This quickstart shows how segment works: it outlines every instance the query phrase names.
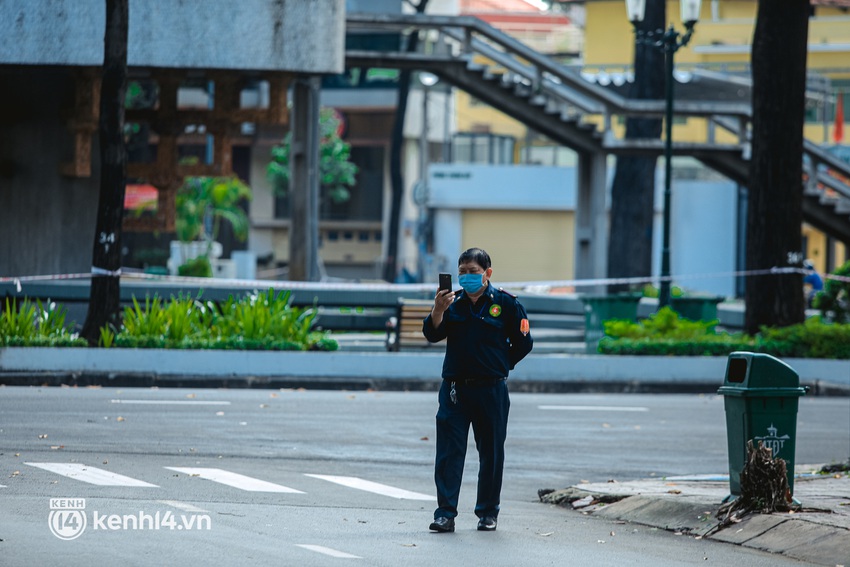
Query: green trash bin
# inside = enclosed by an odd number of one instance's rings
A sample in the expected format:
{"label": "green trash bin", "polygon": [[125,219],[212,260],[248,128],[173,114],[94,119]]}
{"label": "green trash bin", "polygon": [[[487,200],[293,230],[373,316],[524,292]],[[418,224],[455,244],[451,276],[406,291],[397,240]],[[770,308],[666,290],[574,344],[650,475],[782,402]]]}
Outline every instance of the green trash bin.
{"label": "green trash bin", "polygon": [[678,313],[681,317],[696,321],[709,321],[717,319],[718,306],[725,298],[721,296],[688,296],[684,297],[671,297],[670,304],[672,309]]}
{"label": "green trash bin", "polygon": [[728,357],[726,373],[723,386],[719,388],[718,394],[723,395],[726,419],[731,499],[741,495],[740,475],[747,460],[747,442],[752,440],[755,447],[760,440],[766,447],[771,449],[773,457],[784,459],[786,463],[788,486],[793,494],[796,435],[796,421],[799,398],[806,394],[806,388],[800,387],[798,374],[788,365],[770,355],[746,352],[733,352]]}
{"label": "green trash bin", "polygon": [[604,335],[604,321],[615,319],[636,321],[638,305],[642,295],[637,293],[625,293],[620,294],[593,296],[585,296],[581,298],[584,304],[585,318],[585,333],[586,353],[591,354],[596,353],[599,341]]}

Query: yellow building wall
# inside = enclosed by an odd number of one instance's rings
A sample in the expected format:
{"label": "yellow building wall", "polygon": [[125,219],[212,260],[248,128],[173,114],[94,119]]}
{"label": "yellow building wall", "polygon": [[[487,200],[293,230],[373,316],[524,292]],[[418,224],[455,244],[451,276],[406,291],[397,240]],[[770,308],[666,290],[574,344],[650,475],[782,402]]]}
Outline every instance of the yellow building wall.
{"label": "yellow building wall", "polygon": [[457,128],[459,132],[487,132],[495,134],[514,136],[519,142],[525,136],[526,130],[525,125],[513,119],[490,106],[484,103],[476,102],[474,98],[464,91],[458,89],[456,93],[457,115]]}
{"label": "yellow building wall", "polygon": [[[676,53],[676,64],[684,66],[701,65],[715,66],[721,64],[747,66],[750,62],[750,52],[758,5],[757,0],[727,0],[719,3],[718,20],[712,20],[711,1],[703,1],[700,20],[696,25],[690,44]],[[634,33],[631,23],[626,19],[625,2],[614,0],[587,0],[586,7],[585,68],[592,73],[603,68],[631,68],[634,56]],[[816,18],[810,19],[808,44],[850,44],[850,14],[834,7],[817,7]],[[833,79],[845,79],[850,77],[850,50],[835,52],[821,52],[809,49],[807,64],[809,71],[819,71]],[[824,234],[807,225],[802,228],[808,244],[806,253],[819,271],[825,272],[827,239]],[[690,119],[673,125],[673,139],[680,141],[705,142],[708,129],[706,120]],[[824,123],[805,123],[804,136],[813,142],[824,143]],[[680,11],[679,0],[667,1],[668,22],[681,31],[685,28],[679,17]],[[721,45],[740,48],[734,53],[699,53],[699,46]],[[836,243],[833,252],[835,265],[840,265],[847,261],[848,251],[842,243]],[[715,139],[720,143],[733,143],[737,140],[732,134],[718,128],[715,132]],[[624,123],[614,123],[615,134],[621,138],[624,133]],[[827,125],[827,143],[832,143],[833,125],[830,121]],[[595,122],[601,124],[601,116]]]}
{"label": "yellow building wall", "polygon": [[561,211],[514,211],[468,210],[463,212],[462,227],[462,248],[481,247],[490,254],[493,264],[493,278],[495,283],[513,281],[573,279],[574,275],[575,224],[573,212]]}

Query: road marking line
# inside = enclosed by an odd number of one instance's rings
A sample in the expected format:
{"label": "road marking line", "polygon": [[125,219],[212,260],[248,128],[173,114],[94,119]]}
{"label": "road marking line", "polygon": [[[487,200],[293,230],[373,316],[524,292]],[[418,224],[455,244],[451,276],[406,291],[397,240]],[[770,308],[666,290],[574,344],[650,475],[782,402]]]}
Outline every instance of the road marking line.
{"label": "road marking line", "polygon": [[646,407],[613,406],[566,406],[546,405],[542,405],[537,408],[543,410],[556,410],[579,411],[595,411],[626,412],[646,412],[650,409]]}
{"label": "road marking line", "polygon": [[24,464],[38,468],[77,480],[100,486],[150,487],[156,488],[159,486],[136,479],[80,463],[24,463]]}
{"label": "road marking line", "polygon": [[420,500],[426,500],[431,501],[437,499],[433,496],[423,494],[365,480],[355,477],[326,475],[306,474],[305,476],[316,478],[349,487],[399,499]]}
{"label": "road marking line", "polygon": [[185,400],[130,400],[112,399],[110,403],[117,404],[155,405],[230,405],[231,401],[207,401]]}
{"label": "road marking line", "polygon": [[5,488],[8,486],[4,485],[0,485],[0,488]]}
{"label": "road marking line", "polygon": [[312,551],[337,558],[360,559],[363,557],[354,555],[319,545],[301,544],[296,544],[296,546]]}
{"label": "road marking line", "polygon": [[156,502],[158,502],[178,509],[188,512],[195,513],[208,513],[208,511],[195,506],[191,504],[179,501],[169,500],[160,500]]}
{"label": "road marking line", "polygon": [[197,476],[201,478],[247,491],[303,494],[303,492],[295,489],[224,470],[216,468],[196,468],[164,467],[167,469],[183,473],[192,476]]}

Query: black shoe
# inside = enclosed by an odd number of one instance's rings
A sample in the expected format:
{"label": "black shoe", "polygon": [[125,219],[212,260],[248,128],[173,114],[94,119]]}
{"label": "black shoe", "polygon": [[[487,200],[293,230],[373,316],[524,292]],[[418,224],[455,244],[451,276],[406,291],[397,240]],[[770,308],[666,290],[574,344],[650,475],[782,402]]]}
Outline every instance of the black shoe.
{"label": "black shoe", "polygon": [[430,524],[429,529],[433,531],[442,533],[455,531],[455,523],[453,518],[444,517],[437,518]]}
{"label": "black shoe", "polygon": [[492,531],[496,530],[497,524],[497,518],[490,516],[485,516],[479,520],[477,529],[480,531]]}

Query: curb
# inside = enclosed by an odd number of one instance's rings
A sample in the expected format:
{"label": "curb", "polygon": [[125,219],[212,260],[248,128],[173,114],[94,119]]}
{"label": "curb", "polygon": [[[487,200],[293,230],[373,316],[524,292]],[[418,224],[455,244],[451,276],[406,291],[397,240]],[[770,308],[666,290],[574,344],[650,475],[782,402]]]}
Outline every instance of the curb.
{"label": "curb", "polygon": [[698,538],[738,545],[830,567],[848,564],[850,545],[850,514],[843,512],[841,507],[846,505],[850,478],[840,479],[818,478],[799,485],[806,501],[820,506],[816,508],[805,507],[797,513],[750,514],[737,523],[715,532],[718,522],[716,515],[728,486],[719,482],[691,482],[678,480],[668,483],[658,479],[610,485],[577,485],[564,489],[539,493],[541,502],[608,519],[648,526]]}
{"label": "curb", "polygon": [[[439,386],[443,353],[429,353],[256,351],[54,348],[0,347],[0,384],[19,385],[154,387],[369,389],[392,390],[435,390]],[[552,354],[530,355],[509,377],[512,391],[546,393],[714,393],[723,384],[727,357],[654,357]],[[787,359],[787,363],[799,373],[801,384],[810,387],[810,395],[850,396],[850,360]]]}
{"label": "curb", "polygon": [[708,535],[717,523],[714,516],[720,506],[697,502],[639,496],[630,496],[618,502],[602,507],[592,513],[606,518],[631,522],[726,543],[734,544],[786,556],[808,562],[833,567],[847,561],[850,548],[850,530],[807,520],[804,514],[756,514],[748,516],[739,523]]}

